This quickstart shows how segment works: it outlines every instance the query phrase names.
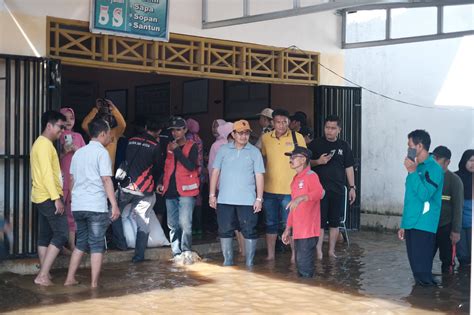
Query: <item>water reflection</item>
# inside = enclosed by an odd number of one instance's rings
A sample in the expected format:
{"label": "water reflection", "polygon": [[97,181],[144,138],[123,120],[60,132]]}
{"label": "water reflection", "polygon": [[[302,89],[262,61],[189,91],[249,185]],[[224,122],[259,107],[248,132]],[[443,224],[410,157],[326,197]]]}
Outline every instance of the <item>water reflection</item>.
{"label": "water reflection", "polygon": [[[237,266],[226,268],[220,266],[222,259],[220,255],[209,256],[201,263],[184,267],[177,267],[168,262],[151,261],[136,265],[127,263],[106,266],[101,278],[102,287],[96,290],[89,290],[89,270],[83,268],[78,274],[79,286],[66,288],[61,285],[45,288],[32,285],[33,276],[1,275],[0,280],[0,310],[33,313],[89,313],[122,312],[139,314],[156,312],[201,313],[217,312],[222,313],[248,312],[283,313],[356,313],[419,313],[425,311],[456,313],[469,312],[469,288],[470,270],[456,270],[455,274],[436,278],[442,285],[438,288],[423,288],[414,286],[403,243],[398,241],[394,234],[383,234],[367,232],[351,233],[351,247],[347,248],[342,244],[338,245],[339,259],[325,259],[317,264],[315,279],[301,279],[297,277],[295,267],[289,264],[290,253],[280,254],[274,263],[266,263],[264,252],[258,253],[251,272],[246,269],[243,257],[237,260]],[[54,271],[54,283],[63,283],[65,276],[65,270]],[[434,270],[441,270],[438,261]]]}

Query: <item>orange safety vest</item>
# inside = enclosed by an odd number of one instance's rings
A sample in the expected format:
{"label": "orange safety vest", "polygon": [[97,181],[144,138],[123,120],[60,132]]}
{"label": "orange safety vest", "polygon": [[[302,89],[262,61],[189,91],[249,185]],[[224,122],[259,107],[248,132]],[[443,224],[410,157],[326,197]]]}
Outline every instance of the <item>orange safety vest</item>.
{"label": "orange safety vest", "polygon": [[[178,161],[176,164],[176,170],[175,174],[177,191],[180,196],[186,197],[197,196],[199,193],[200,182],[198,170],[198,167],[191,171],[187,169]],[[170,178],[173,173],[175,165],[175,157],[173,152],[168,145],[167,152],[167,156],[165,161],[163,183],[163,195],[165,194],[169,187]],[[185,157],[188,157],[191,149],[194,143],[193,141],[187,140],[183,148],[183,153]]]}

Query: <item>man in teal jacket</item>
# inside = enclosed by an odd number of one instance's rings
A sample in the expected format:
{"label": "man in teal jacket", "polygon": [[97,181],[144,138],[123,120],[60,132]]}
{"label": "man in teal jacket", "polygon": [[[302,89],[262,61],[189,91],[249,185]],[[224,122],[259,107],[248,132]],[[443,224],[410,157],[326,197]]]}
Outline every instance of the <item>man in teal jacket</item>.
{"label": "man in teal jacket", "polygon": [[429,149],[431,141],[429,134],[423,130],[416,130],[408,134],[408,143],[409,151],[417,152],[415,157],[411,156],[410,152],[405,160],[404,164],[408,172],[405,185],[405,191],[404,206],[400,229],[397,236],[402,240],[406,240],[407,253],[409,261],[416,283],[424,286],[437,285],[432,276],[433,253],[436,242],[436,234],[440,217],[444,176],[443,170],[437,162],[429,154]]}

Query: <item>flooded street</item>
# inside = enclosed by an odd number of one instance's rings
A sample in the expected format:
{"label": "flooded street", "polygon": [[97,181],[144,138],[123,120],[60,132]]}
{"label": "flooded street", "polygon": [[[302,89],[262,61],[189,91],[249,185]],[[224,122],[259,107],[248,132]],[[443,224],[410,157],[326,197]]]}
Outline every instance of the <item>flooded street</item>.
{"label": "flooded street", "polygon": [[246,269],[243,259],[238,259],[235,267],[221,267],[222,259],[220,255],[204,257],[204,261],[191,266],[177,267],[168,262],[150,261],[137,265],[126,263],[105,266],[101,279],[102,287],[96,290],[89,290],[89,269],[81,269],[77,278],[83,284],[70,288],[63,287],[66,270],[56,270],[53,274],[55,286],[41,289],[33,284],[33,276],[22,276],[6,274],[0,276],[0,310],[4,312],[38,314],[96,314],[111,313],[134,314],[167,313],[264,313],[374,314],[469,313],[469,286],[470,270],[456,270],[455,274],[441,277],[439,261],[435,259],[435,279],[442,284],[435,288],[425,288],[414,286],[403,242],[398,241],[395,234],[385,234],[369,232],[355,232],[350,234],[351,247],[346,249],[345,244],[338,244],[337,252],[340,257],[333,260],[325,259],[317,264],[315,279],[308,280],[298,279],[294,266],[289,265],[289,252],[279,254],[275,263],[264,262],[265,252],[258,252],[255,265],[251,272]]}

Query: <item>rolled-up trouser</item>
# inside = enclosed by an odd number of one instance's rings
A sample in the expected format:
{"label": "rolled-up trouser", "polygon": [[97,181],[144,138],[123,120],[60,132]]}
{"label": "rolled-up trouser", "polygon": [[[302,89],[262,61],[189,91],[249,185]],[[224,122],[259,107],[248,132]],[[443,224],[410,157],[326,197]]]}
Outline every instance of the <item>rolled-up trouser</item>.
{"label": "rolled-up trouser", "polygon": [[218,233],[220,238],[233,238],[234,236],[235,230],[240,230],[245,239],[257,239],[258,237],[256,227],[258,220],[258,214],[254,213],[253,206],[241,205],[218,204],[217,207]]}
{"label": "rolled-up trouser", "polygon": [[119,201],[118,205],[122,213],[125,207],[130,204],[131,206],[131,210],[130,214],[132,218],[136,221],[137,225],[137,233],[141,231],[146,234],[150,234],[149,222],[150,224],[150,216],[154,206],[156,199],[155,193],[149,195],[141,196],[136,195],[124,192],[121,192]]}
{"label": "rolled-up trouser", "polygon": [[279,230],[283,230],[286,225],[287,220],[289,211],[285,208],[291,200],[291,195],[280,194],[266,193],[265,191],[263,198],[263,208],[265,215],[266,234],[278,234]]}
{"label": "rolled-up trouser", "polygon": [[59,249],[62,249],[64,245],[68,242],[68,235],[69,231],[67,219],[66,214],[55,214],[56,211],[55,202],[49,199],[41,203],[37,203],[33,204],[38,208],[38,224],[39,228],[38,241],[38,246],[47,247],[51,244],[55,246]]}
{"label": "rolled-up trouser", "polygon": [[425,284],[432,284],[434,280],[432,276],[433,254],[436,241],[436,234],[430,232],[414,229],[406,229],[405,234],[407,253],[413,275],[416,281]]}
{"label": "rolled-up trouser", "polygon": [[167,221],[170,232],[170,240],[173,257],[186,251],[191,251],[192,241],[192,226],[193,212],[195,201],[195,197],[176,197],[178,198],[166,199],[167,217]]}
{"label": "rolled-up trouser", "polygon": [[301,277],[306,277],[308,278],[313,277],[315,268],[315,249],[318,242],[318,237],[310,237],[312,238],[296,239],[294,240],[296,260],[296,264],[298,273]]}

